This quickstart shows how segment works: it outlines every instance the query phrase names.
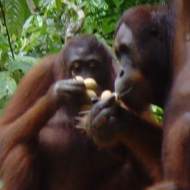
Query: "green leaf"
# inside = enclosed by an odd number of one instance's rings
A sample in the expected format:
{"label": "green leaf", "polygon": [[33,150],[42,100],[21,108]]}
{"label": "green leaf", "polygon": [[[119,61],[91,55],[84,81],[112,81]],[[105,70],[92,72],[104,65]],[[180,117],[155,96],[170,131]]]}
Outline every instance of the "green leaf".
{"label": "green leaf", "polygon": [[113,20],[113,18],[106,18],[103,20],[103,24],[102,27],[104,32],[106,33],[110,33],[114,31],[115,23]]}
{"label": "green leaf", "polygon": [[160,123],[164,122],[163,121],[164,114],[164,110],[160,107],[156,105],[153,105],[153,103],[150,107],[151,112],[152,110],[153,115],[157,122],[158,121]]}
{"label": "green leaf", "polygon": [[25,0],[6,0],[4,4],[5,5],[4,10],[5,8],[5,15],[8,28],[11,35],[14,34],[15,34],[19,35],[22,29],[22,26],[25,20],[28,16],[30,13],[30,12],[27,5]]}
{"label": "green leaf", "polygon": [[34,64],[35,64],[37,59],[32,57],[26,56],[17,56],[19,55],[15,56],[15,60],[10,61],[10,62],[8,66],[8,68],[9,72],[13,72],[19,70],[23,72],[23,74],[24,74],[29,71]]}
{"label": "green leaf", "polygon": [[15,81],[15,80],[10,77],[9,72],[0,72],[0,100],[3,99],[3,98],[8,96],[9,97],[13,94],[16,89],[17,85]]}
{"label": "green leaf", "polygon": [[7,50],[9,47],[8,42],[6,37],[2,35],[0,35],[0,50]]}
{"label": "green leaf", "polygon": [[152,112],[158,115],[163,115],[164,113],[163,109],[160,107],[156,105],[151,105],[151,108]]}
{"label": "green leaf", "polygon": [[119,0],[113,0],[113,2],[118,9],[123,2],[123,0],[117,1]]}

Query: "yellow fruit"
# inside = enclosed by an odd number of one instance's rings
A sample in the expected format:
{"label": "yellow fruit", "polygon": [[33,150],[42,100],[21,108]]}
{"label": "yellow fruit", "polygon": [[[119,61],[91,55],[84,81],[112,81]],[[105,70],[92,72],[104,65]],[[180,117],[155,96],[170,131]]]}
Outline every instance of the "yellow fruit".
{"label": "yellow fruit", "polygon": [[89,101],[88,99],[89,102],[85,102],[87,103],[81,106],[81,111],[90,110],[90,109],[92,106],[92,100],[97,98],[97,96],[95,92],[95,91],[87,89],[86,92],[86,93],[89,98]]}
{"label": "yellow fruit", "polygon": [[90,89],[96,91],[97,87],[97,85],[96,81],[92,78],[86,78],[85,80],[84,78],[84,83],[87,89]]}
{"label": "yellow fruit", "polygon": [[97,93],[96,95],[95,91],[91,90],[87,89],[89,90],[86,90],[86,92],[89,98],[92,99],[97,97]]}
{"label": "yellow fruit", "polygon": [[112,96],[112,92],[110,90],[106,90],[102,92],[101,96],[101,100],[105,100],[111,97]]}

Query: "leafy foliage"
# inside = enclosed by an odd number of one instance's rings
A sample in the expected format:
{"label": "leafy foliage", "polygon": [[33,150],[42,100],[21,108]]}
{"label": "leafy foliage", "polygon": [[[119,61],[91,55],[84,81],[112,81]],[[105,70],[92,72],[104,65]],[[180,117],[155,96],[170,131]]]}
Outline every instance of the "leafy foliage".
{"label": "leafy foliage", "polygon": [[113,36],[116,26],[117,22],[121,15],[127,8],[138,5],[138,4],[157,3],[164,3],[164,0],[114,0],[96,0],[92,1],[85,1],[84,8],[87,18],[85,19],[85,23],[83,28],[83,32],[94,33],[103,37],[111,46]]}

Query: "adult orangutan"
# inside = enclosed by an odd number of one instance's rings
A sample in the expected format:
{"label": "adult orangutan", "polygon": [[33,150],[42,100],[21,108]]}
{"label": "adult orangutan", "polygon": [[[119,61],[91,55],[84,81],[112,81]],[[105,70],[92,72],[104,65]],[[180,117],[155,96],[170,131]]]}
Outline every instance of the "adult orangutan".
{"label": "adult orangutan", "polygon": [[86,94],[86,89],[83,82],[72,79],[79,75],[85,78],[90,77],[95,79],[98,86],[97,95],[107,88],[113,91],[115,72],[113,68],[113,60],[112,56],[102,43],[98,42],[96,38],[92,36],[82,36],[71,39],[60,53],[45,58],[30,71],[22,80],[15,94],[9,103],[4,114],[0,120],[0,174],[4,184],[3,190],[72,190],[124,190],[128,189],[139,190],[152,183],[151,177],[146,172],[142,164],[140,164],[130,151],[117,147],[105,150],[99,149],[89,137],[80,129],[75,127],[81,124],[77,122],[82,106],[89,103],[89,99]]}
{"label": "adult orangutan", "polygon": [[[152,190],[190,190],[189,157],[189,117],[189,91],[190,87],[188,82],[189,72],[190,52],[189,44],[190,24],[189,20],[190,16],[190,2],[186,0],[174,0],[167,11],[169,13],[163,15],[162,20],[158,19],[161,11],[152,11],[152,7],[148,18],[155,18],[154,25],[146,25],[147,12],[142,7],[137,8],[136,17],[136,22],[131,14],[135,11],[133,9],[126,13],[122,18],[116,33],[116,52],[122,63],[122,69],[117,78],[115,88],[123,102],[131,109],[125,113],[130,114],[130,118],[122,111],[123,115],[113,110],[115,109],[110,100],[99,105],[95,108],[100,112],[92,114],[92,125],[94,119],[96,122],[91,131],[98,133],[94,138],[101,144],[102,137],[107,135],[105,128],[100,129],[100,120],[104,125],[108,123],[114,133],[111,133],[112,137],[105,143],[116,141],[115,143],[121,141],[122,135],[122,141],[134,150],[138,143],[134,143],[134,137],[146,136],[141,142],[141,147],[148,142],[153,143],[154,141],[144,134],[145,129],[148,125],[147,124],[142,127],[141,123],[136,121],[137,125],[134,127],[135,120],[131,120],[131,110],[137,113],[142,111],[148,103],[152,102],[162,106],[166,105],[166,113],[164,119],[163,165],[164,173],[163,177],[165,182],[156,185],[147,189]],[[113,122],[117,123],[116,119],[125,119],[125,123],[130,123],[113,129]],[[142,20],[144,27],[137,25],[139,16]],[[137,134],[137,128],[141,128],[142,134]],[[142,59],[144,54],[147,59]],[[111,119],[109,124],[108,114]],[[146,52],[148,46],[150,50]],[[133,130],[133,135],[130,134]]]}
{"label": "adult orangutan", "polygon": [[173,53],[173,81],[171,90],[170,94],[166,108],[165,121],[164,132],[163,155],[164,176],[164,180],[171,181],[176,184],[177,188],[175,189],[184,190],[190,190],[190,162],[189,157],[190,153],[189,149],[190,143],[190,132],[189,134],[190,126],[190,114],[189,116],[190,106],[189,102],[190,96],[189,74],[190,70],[190,48],[189,44],[190,36],[190,2],[187,0],[173,0],[172,3],[171,8],[173,8],[176,15],[175,26],[175,33]]}
{"label": "adult orangutan", "polygon": [[155,185],[147,190],[190,190],[190,174],[189,169],[190,165],[189,156],[189,147],[190,143],[189,128],[190,119],[189,112],[190,108],[189,99],[190,87],[189,82],[190,60],[190,48],[189,44],[190,24],[190,2],[187,0],[172,0],[169,8],[173,11],[174,24],[175,28],[173,44],[172,57],[173,57],[172,64],[173,71],[172,86],[171,90],[166,107],[164,131],[163,154],[163,162],[164,180],[165,182]]}
{"label": "adult orangutan", "polygon": [[86,125],[89,126],[88,133],[99,146],[108,147],[112,147],[117,144],[125,144],[130,150],[143,164],[146,170],[152,177],[154,181],[158,181],[162,178],[161,161],[162,128],[155,123],[153,123],[142,117],[143,113],[151,103],[164,107],[166,102],[171,83],[171,72],[172,72],[170,63],[170,41],[171,35],[169,29],[172,24],[169,15],[169,11],[166,6],[137,6],[126,11],[121,18],[118,25],[115,36],[115,41],[114,45],[116,54],[121,64],[121,69],[117,77],[115,84],[115,90],[119,99],[128,107],[125,110],[114,96],[106,101],[100,101],[93,107]]}

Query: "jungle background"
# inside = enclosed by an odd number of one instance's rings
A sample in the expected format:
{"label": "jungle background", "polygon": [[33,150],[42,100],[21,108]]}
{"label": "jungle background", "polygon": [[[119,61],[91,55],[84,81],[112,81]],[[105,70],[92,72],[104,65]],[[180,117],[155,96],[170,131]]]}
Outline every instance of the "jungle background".
{"label": "jungle background", "polygon": [[[166,0],[0,0],[0,113],[2,112],[4,107],[14,92],[20,80],[23,76],[37,61],[37,59],[50,53],[58,52],[64,45],[66,39],[73,35],[81,33],[94,33],[100,40],[104,41],[111,46],[114,33],[118,20],[124,11],[130,7],[141,4],[164,4]],[[157,107],[152,107],[159,120],[162,118],[162,110]]]}

